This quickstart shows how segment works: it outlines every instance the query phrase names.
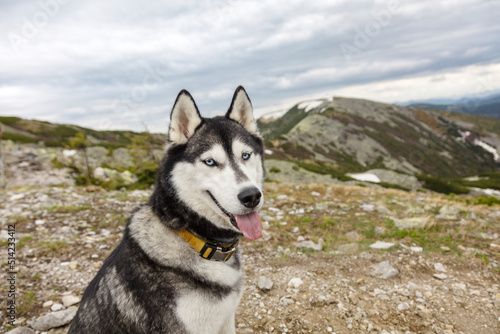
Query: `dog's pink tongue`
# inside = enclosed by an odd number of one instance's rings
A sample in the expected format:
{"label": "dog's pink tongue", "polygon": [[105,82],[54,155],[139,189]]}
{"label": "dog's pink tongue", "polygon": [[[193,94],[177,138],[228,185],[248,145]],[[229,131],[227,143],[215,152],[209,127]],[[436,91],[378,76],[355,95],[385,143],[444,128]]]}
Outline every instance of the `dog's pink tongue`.
{"label": "dog's pink tongue", "polygon": [[261,237],[262,231],[261,219],[258,213],[254,211],[252,213],[245,215],[235,215],[237,219],[237,224],[239,228],[243,233],[245,238],[249,240],[253,240],[257,239]]}

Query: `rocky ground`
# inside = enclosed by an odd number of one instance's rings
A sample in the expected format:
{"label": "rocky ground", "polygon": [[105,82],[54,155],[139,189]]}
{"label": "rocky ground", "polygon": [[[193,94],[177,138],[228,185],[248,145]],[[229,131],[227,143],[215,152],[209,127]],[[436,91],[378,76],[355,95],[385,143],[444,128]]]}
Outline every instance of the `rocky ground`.
{"label": "rocky ground", "polygon": [[[257,241],[243,243],[246,288],[236,316],[237,333],[500,333],[500,206],[477,205],[469,198],[346,185],[265,183],[265,206],[261,213],[264,229],[263,237]],[[34,328],[40,333],[65,333],[84,290],[105,259],[119,242],[128,216],[135,206],[147,199],[150,191],[105,191],[97,187],[75,187],[66,182],[61,186],[48,186],[34,181],[23,185],[18,183],[0,192],[1,256],[3,267],[7,269],[7,249],[8,225],[15,225],[16,251],[16,297],[18,333],[34,333],[29,328]],[[8,324],[8,311],[3,307],[0,311],[2,322],[0,332],[6,332],[14,328]],[[0,289],[1,305],[6,305],[10,286],[3,280]],[[30,173],[28,167],[18,173]],[[20,174],[17,179],[29,178]]]}

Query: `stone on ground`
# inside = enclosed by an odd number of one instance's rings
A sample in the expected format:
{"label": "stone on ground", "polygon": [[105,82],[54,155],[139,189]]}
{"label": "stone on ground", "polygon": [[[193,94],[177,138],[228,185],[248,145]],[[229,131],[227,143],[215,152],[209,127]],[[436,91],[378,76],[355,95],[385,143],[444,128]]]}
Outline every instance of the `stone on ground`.
{"label": "stone on ground", "polygon": [[50,313],[46,315],[40,317],[31,322],[30,325],[32,328],[38,331],[45,331],[54,328],[63,326],[71,322],[75,316],[77,312],[77,308],[71,308],[66,310],[55,312]]}

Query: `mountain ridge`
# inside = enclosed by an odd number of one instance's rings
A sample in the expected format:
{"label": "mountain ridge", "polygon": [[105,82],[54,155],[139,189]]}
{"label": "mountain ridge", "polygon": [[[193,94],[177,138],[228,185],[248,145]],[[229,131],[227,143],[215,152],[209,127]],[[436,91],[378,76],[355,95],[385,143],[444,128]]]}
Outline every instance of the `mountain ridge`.
{"label": "mountain ridge", "polygon": [[268,148],[266,158],[292,161],[300,165],[308,164],[319,170],[332,174],[344,175],[348,173],[363,172],[373,169],[386,169],[409,175],[426,174],[440,178],[457,178],[476,174],[499,171],[500,159],[496,156],[500,151],[500,120],[473,115],[463,116],[464,114],[407,107],[353,98],[333,97],[328,99],[317,99],[318,105],[308,110],[297,103],[282,116],[272,121],[258,122]]}

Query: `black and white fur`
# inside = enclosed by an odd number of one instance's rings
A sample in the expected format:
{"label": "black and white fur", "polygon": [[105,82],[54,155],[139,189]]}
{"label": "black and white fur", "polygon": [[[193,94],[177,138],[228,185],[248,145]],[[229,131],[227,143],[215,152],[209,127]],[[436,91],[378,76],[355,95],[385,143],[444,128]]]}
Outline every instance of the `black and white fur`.
{"label": "black and white fur", "polygon": [[235,311],[241,297],[243,286],[240,247],[228,262],[217,262],[204,259],[186,242],[173,231],[186,228],[206,241],[227,243],[239,239],[242,233],[214,201],[231,214],[243,215],[261,208],[262,200],[253,208],[247,208],[237,197],[245,189],[257,189],[262,195],[263,169],[263,146],[252,111],[251,103],[244,89],[238,86],[226,115],[212,118],[202,118],[193,99],[187,91],[180,91],[172,111],[166,153],[158,173],[155,189],[148,203],[138,208],[131,216],[125,230],[123,240],[105,262],[84,293],[78,312],[71,325],[69,333],[111,334],[116,333],[221,333],[235,333]]}

